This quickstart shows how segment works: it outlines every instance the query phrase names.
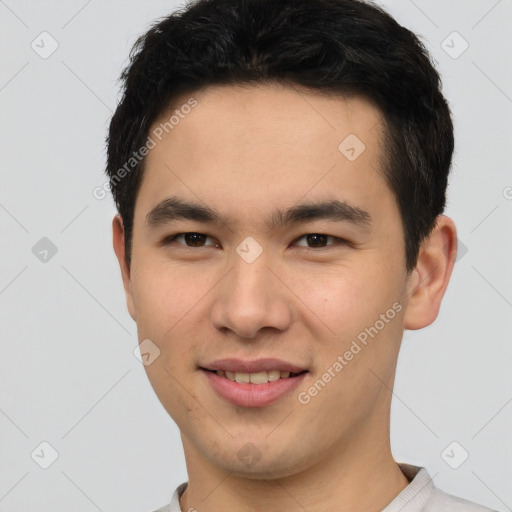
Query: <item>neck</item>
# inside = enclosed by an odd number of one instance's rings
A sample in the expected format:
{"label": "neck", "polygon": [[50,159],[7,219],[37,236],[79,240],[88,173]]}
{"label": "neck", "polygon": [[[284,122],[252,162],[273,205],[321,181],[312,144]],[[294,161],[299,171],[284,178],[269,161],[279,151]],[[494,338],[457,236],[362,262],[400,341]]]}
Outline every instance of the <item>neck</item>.
{"label": "neck", "polygon": [[379,511],[385,508],[409,483],[392,456],[390,448],[389,431],[381,433],[381,439],[360,431],[338,446],[333,446],[321,460],[309,465],[305,462],[304,469],[285,476],[269,472],[256,478],[224,470],[204,459],[195,449],[191,442],[182,434],[189,478],[188,485],[180,500],[182,511],[197,510],[204,512],[212,512],[220,510],[239,510],[287,512],[330,512],[339,511],[339,504],[343,502],[343,508],[355,512],[361,512],[370,510]]}

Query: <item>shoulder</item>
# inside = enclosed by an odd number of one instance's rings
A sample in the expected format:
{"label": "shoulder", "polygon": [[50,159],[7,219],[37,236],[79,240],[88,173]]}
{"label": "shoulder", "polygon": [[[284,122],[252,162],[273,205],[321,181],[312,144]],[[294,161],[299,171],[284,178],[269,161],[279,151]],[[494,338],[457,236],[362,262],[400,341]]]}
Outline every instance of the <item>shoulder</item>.
{"label": "shoulder", "polygon": [[426,468],[404,463],[398,463],[400,468],[410,483],[383,512],[498,512],[494,510],[460,497],[448,493],[436,487],[433,482]]}
{"label": "shoulder", "polygon": [[498,512],[484,506],[473,502],[447,493],[437,488],[434,488],[431,493],[427,502],[421,512]]}

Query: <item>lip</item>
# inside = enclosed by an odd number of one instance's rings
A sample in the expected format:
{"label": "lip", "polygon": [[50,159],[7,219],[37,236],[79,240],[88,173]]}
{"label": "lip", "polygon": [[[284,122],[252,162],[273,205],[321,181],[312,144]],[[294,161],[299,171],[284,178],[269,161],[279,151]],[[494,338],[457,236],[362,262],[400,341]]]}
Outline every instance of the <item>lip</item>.
{"label": "lip", "polygon": [[300,373],[307,369],[306,368],[275,358],[263,358],[251,361],[245,361],[234,358],[226,358],[224,359],[217,360],[202,366],[201,368],[214,371],[218,370],[235,372],[254,373],[265,371],[277,370],[282,371],[289,371],[292,373]]}
{"label": "lip", "polygon": [[281,379],[263,384],[239,383],[218,375],[214,372],[201,368],[201,372],[205,375],[214,391],[222,398],[236,406],[249,407],[263,407],[274,402],[288,394],[300,384],[304,379],[308,372],[303,373],[297,376]]}

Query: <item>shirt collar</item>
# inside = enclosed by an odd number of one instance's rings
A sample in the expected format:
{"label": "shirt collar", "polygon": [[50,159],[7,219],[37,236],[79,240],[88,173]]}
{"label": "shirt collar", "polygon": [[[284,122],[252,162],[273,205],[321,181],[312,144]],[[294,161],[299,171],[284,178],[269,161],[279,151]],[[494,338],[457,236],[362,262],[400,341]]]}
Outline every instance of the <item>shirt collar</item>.
{"label": "shirt collar", "polygon": [[[398,494],[381,512],[416,512],[422,510],[429,498],[434,488],[434,484],[428,472],[425,468],[404,463],[397,463],[403,473],[409,481],[409,485]],[[184,482],[177,487],[172,497],[171,502],[168,509],[161,509],[171,512],[182,512],[179,502],[179,499],[187,487],[188,483]]]}
{"label": "shirt collar", "polygon": [[403,473],[409,481],[409,485],[398,494],[381,512],[406,512],[421,511],[428,500],[434,488],[434,484],[428,472],[425,468],[403,463],[397,463]]}

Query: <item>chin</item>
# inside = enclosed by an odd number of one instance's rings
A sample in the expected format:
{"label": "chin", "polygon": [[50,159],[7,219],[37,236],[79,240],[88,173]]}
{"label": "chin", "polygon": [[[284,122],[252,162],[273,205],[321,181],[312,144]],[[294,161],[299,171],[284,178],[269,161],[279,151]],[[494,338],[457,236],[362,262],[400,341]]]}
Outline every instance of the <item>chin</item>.
{"label": "chin", "polygon": [[207,456],[211,464],[240,478],[247,478],[259,480],[271,480],[291,476],[305,469],[306,453],[303,458],[294,448],[288,449],[280,442],[280,448],[270,445],[267,440],[264,447],[260,449],[257,444],[250,441],[242,443],[241,447],[235,446],[235,439],[231,444],[233,451],[224,448],[222,453],[216,452],[214,453],[210,452]]}

